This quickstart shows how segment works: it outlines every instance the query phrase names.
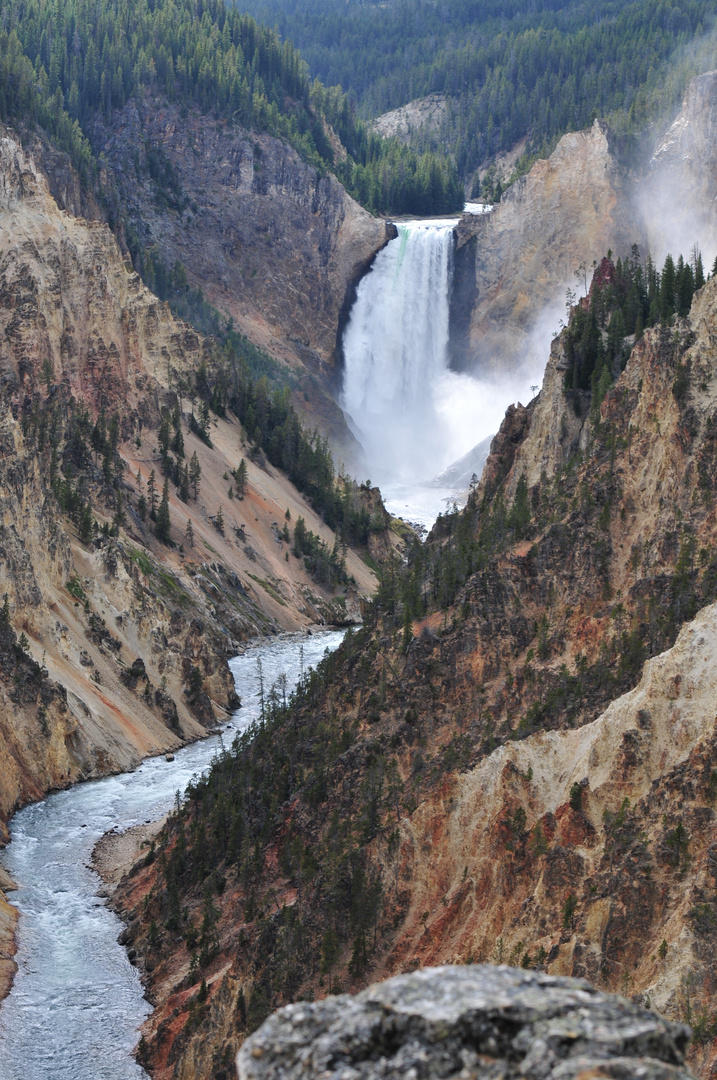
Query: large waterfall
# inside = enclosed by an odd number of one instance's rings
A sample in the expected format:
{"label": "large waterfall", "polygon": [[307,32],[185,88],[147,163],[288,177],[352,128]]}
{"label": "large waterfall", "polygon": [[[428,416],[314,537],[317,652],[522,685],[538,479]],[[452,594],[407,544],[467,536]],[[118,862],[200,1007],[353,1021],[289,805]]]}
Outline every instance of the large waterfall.
{"label": "large waterfall", "polygon": [[[398,225],[398,236],[379,253],[370,272],[361,280],[343,339],[345,370],[341,403],[363,447],[373,477],[398,513],[407,497],[413,505],[418,488],[427,496],[431,479],[495,429],[500,418],[484,386],[471,377],[450,372],[448,365],[449,307],[455,220],[412,221]],[[430,508],[423,516],[430,519],[442,507],[436,490],[431,488]]]}
{"label": "large waterfall", "polygon": [[446,222],[414,222],[398,225],[399,235],[378,254],[372,269],[360,283],[343,341],[345,369],[342,405],[357,428],[367,457],[379,480],[389,478],[407,481],[429,478],[438,472],[436,453],[442,453],[443,434],[436,407],[435,388],[447,369],[450,276],[451,278],[454,221]]}

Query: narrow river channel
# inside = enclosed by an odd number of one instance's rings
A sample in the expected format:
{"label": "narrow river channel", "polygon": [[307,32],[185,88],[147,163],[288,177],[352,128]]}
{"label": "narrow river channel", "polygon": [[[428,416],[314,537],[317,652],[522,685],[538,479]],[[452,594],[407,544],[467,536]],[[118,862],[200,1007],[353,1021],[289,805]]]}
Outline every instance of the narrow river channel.
{"label": "narrow river channel", "polygon": [[[137,1028],[150,1012],[137,972],[116,940],[123,925],[98,896],[101,880],[88,865],[95,842],[111,828],[120,831],[163,815],[193,776],[207,769],[220,744],[218,735],[179,750],[170,764],[162,757],[145,761],[136,771],[76,786],[21,810],[11,821],[11,842],[0,859],[20,888],[9,897],[20,911],[16,980],[9,996],[0,1007],[0,1080],[140,1080],[147,1076],[131,1056],[138,1037]],[[221,737],[227,745],[260,714],[257,660],[261,660],[265,690],[284,672],[291,690],[304,671],[341,643],[343,630],[285,637],[251,648],[230,662],[242,704]]]}

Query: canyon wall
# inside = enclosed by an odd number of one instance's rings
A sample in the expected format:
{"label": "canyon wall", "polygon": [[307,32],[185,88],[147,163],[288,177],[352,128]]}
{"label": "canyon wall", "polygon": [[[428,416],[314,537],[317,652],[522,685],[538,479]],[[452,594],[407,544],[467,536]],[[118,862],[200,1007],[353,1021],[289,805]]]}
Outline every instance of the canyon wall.
{"label": "canyon wall", "polygon": [[[691,1020],[697,1031],[690,1061],[705,1080],[713,1065],[715,870],[717,775],[714,701],[717,634],[716,416],[717,280],[696,293],[689,319],[647,331],[602,401],[591,403],[564,392],[566,332],[554,344],[541,393],[527,408],[511,407],[493,444],[482,483],[463,512],[441,519],[404,578],[386,580],[363,630],[343,644],[289,719],[277,721],[269,743],[254,745],[167,829],[162,840],[186,906],[186,927],[152,944],[148,927],[166,911],[166,885],[155,867],[143,867],[121,884],[115,902],[129,921],[128,940],[147,963],[146,978],[157,1007],[144,1029],[143,1055],[158,1080],[209,1076],[272,1009],[299,996],[312,998],[428,965],[497,962],[588,978],[604,990],[640,996],[675,1021]],[[176,846],[180,836],[209,835],[213,811],[229,793],[240,817],[245,854],[216,841],[212,864],[220,867],[215,953],[199,971],[190,944],[202,920],[204,849]],[[284,799],[268,826],[249,798],[255,774],[285,777]],[[196,1000],[202,977],[208,1000]]]}
{"label": "canyon wall", "polygon": [[[281,531],[288,512],[333,547],[336,537],[287,479],[246,445],[240,424],[229,414],[210,423],[211,440],[191,431],[173,388],[213,361],[212,346],[168,311],[127,266],[107,225],[76,218],[58,208],[42,170],[7,130],[0,140],[0,598],[6,597],[0,625],[0,830],[15,807],[76,780],[134,767],[140,759],[206,734],[237,702],[227,661],[248,637],[327,621],[360,619],[359,600],[373,589],[373,575],[357,555],[348,552],[349,571],[357,584],[339,597],[316,584],[300,559],[290,555]],[[168,485],[171,542],[160,545],[138,512],[140,496],[162,486],[158,431],[162,409],[178,407],[187,461],[194,453],[202,474],[197,492],[182,499],[173,484]],[[84,537],[70,514],[78,498],[103,528]],[[231,498],[232,474],[246,454],[246,497]],[[115,451],[97,448],[114,422]],[[114,487],[106,478],[121,476]]]}
{"label": "canyon wall", "polygon": [[[235,326],[278,359],[315,377],[303,381],[298,401],[340,445],[352,445],[340,412],[325,393],[332,383],[337,354],[337,336],[357,282],[380,249],[395,232],[385,221],[373,217],[349,197],[335,177],[305,163],[294,149],[275,138],[231,126],[192,110],[182,112],[165,100],[148,97],[133,100],[113,115],[109,128],[98,119],[91,138],[108,165],[102,183],[112,192],[123,217],[132,224],[143,247],[156,248],[167,265],[182,261],[192,285],[200,287],[213,305],[233,318]],[[156,161],[161,162],[162,175],[158,179]]]}
{"label": "canyon wall", "polygon": [[[589,130],[564,135],[550,158],[536,162],[528,174],[514,182],[491,212],[484,215],[464,215],[456,229],[457,238],[451,312],[451,367],[481,375],[522,372],[538,382],[549,342],[565,312],[565,289],[586,291],[593,265],[610,247],[617,253],[628,253],[632,243],[643,240],[643,231],[629,214],[627,178],[615,155],[607,127],[596,121]],[[581,264],[586,270],[575,277]]]}
{"label": "canyon wall", "polygon": [[651,249],[660,263],[669,251],[676,258],[679,251],[687,256],[695,244],[700,248],[709,269],[717,253],[717,191],[715,187],[715,170],[717,166],[717,72],[712,71],[693,79],[690,83],[678,115],[658,143],[651,158],[646,175],[634,195],[635,210],[644,220]]}
{"label": "canyon wall", "polygon": [[611,248],[615,256],[628,256],[633,244],[638,244],[643,258],[649,251],[660,268],[667,254],[689,258],[694,247],[700,249],[708,269],[717,254],[717,190],[714,179],[717,157],[717,72],[710,72],[691,80],[679,113],[657,142],[649,161],[629,164],[618,154],[608,127],[596,120],[590,130],[564,135],[550,158],[536,162],[527,175],[515,181],[489,215],[463,216],[456,230],[457,242],[451,313],[451,365],[477,374],[524,371],[526,380],[538,381],[551,336],[564,316],[566,289],[584,294],[594,266]]}

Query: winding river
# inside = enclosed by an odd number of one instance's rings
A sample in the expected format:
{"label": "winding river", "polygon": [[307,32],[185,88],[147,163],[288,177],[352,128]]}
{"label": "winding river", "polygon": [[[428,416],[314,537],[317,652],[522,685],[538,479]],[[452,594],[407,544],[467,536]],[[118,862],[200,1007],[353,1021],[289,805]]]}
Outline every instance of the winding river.
{"label": "winding river", "polygon": [[[0,1080],[139,1080],[148,1076],[131,1054],[138,1038],[137,1028],[150,1012],[138,974],[116,939],[123,925],[99,896],[100,878],[88,865],[95,842],[111,828],[120,831],[164,815],[192,777],[208,768],[222,737],[215,736],[179,750],[170,764],[162,757],[147,760],[133,772],[79,785],[20,810],[11,821],[11,842],[0,860],[20,887],[10,898],[20,911],[18,971],[12,991],[0,1008]],[[251,648],[229,663],[243,704],[224,731],[226,744],[260,715],[258,663],[260,659],[265,690],[284,672],[291,690],[305,669],[318,663],[326,649],[334,650],[343,638],[343,631],[329,631],[305,635],[293,635]]]}

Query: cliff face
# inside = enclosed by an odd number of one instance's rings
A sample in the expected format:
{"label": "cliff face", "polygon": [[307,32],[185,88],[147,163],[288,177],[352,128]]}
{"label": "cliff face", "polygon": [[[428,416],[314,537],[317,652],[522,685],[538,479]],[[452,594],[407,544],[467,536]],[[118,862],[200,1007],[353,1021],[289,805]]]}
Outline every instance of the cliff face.
{"label": "cliff face", "polygon": [[[403,579],[386,578],[366,628],[344,645],[288,717],[277,718],[270,739],[253,743],[172,823],[161,841],[171,873],[147,865],[121,886],[116,901],[131,923],[128,940],[147,960],[148,985],[158,1008],[146,1026],[143,1052],[156,1078],[211,1076],[212,1061],[229,1061],[236,1045],[278,1004],[432,964],[491,960],[591,978],[600,988],[641,995],[674,1019],[691,1019],[699,1034],[691,1056],[700,1077],[711,1076],[713,981],[715,800],[717,789],[714,672],[717,646],[716,387],[713,375],[717,330],[717,281],[697,293],[689,319],[647,332],[600,404],[563,393],[565,334],[555,343],[541,394],[527,409],[512,407],[493,445],[483,480],[464,513],[440,522]],[[210,837],[222,881],[217,901],[216,952],[197,968],[190,950],[202,923],[207,852],[187,837]],[[148,937],[150,921],[164,920],[170,881],[179,887],[188,922],[153,946]],[[242,849],[211,832],[228,797],[234,807]],[[283,777],[269,816],[258,809],[255,775]],[[410,603],[429,610],[411,623],[404,614]],[[207,980],[208,1000],[196,1000],[202,976]]]}
{"label": "cliff face", "polygon": [[[348,569],[358,586],[339,601],[310,577],[301,560],[289,555],[278,523],[304,515],[307,527],[333,547],[335,537],[283,475],[244,445],[241,427],[230,414],[211,423],[211,444],[190,431],[173,387],[193,380],[197,367],[215,363],[211,347],[153,296],[125,263],[108,227],[60,212],[37,165],[9,132],[3,132],[0,146],[0,597],[8,597],[0,621],[0,830],[15,807],[76,780],[134,766],[142,758],[204,734],[237,703],[227,660],[249,636],[326,621],[359,618],[359,595],[371,591],[373,577],[358,556],[348,553]],[[159,544],[138,511],[154,470],[160,495],[162,482],[157,433],[162,408],[177,408],[187,461],[195,453],[202,474],[198,489],[184,498],[169,484],[170,546]],[[247,457],[246,497],[231,499],[232,476],[243,455]],[[81,514],[90,515],[86,536],[81,529]],[[93,516],[103,528],[98,535],[92,525]]]}
{"label": "cliff face", "polygon": [[655,148],[644,183],[634,197],[638,210],[643,216],[651,248],[660,260],[669,251],[676,257],[679,251],[687,252],[695,244],[700,246],[709,266],[717,253],[717,194],[714,179],[717,162],[717,72],[713,71],[693,79],[690,83],[679,113]]}
{"label": "cliff face", "polygon": [[606,126],[596,121],[590,130],[564,135],[549,160],[537,162],[527,175],[511,185],[490,215],[463,218],[457,229],[457,247],[451,311],[451,357],[454,368],[484,373],[524,370],[526,379],[539,375],[551,333],[565,311],[565,289],[584,289],[593,265],[609,249],[625,257],[635,242],[661,265],[667,253],[688,255],[695,244],[709,267],[717,253],[717,191],[714,180],[717,156],[717,71],[691,80],[679,114],[658,141],[648,164],[632,171],[617,158]]}
{"label": "cliff face", "polygon": [[[354,286],[391,234],[386,223],[371,216],[349,197],[336,179],[304,163],[294,149],[272,137],[230,127],[191,110],[186,116],[165,101],[148,98],[134,100],[114,116],[108,129],[98,120],[92,139],[107,161],[106,185],[114,189],[121,206],[145,246],[156,246],[168,266],[180,259],[192,284],[202,288],[210,302],[233,318],[236,326],[277,358],[307,368],[329,384],[337,354],[337,333]],[[325,408],[324,425],[337,437],[346,434],[338,409],[333,416],[329,404],[317,401],[313,408]],[[161,177],[157,177],[157,161],[161,162]]]}
{"label": "cliff face", "polygon": [[458,227],[451,319],[452,367],[483,374],[525,369],[527,374],[540,373],[551,334],[565,308],[565,288],[576,289],[575,271],[584,263],[588,282],[593,259],[599,259],[609,247],[622,252],[641,239],[628,217],[626,180],[612,150],[607,128],[596,121],[590,130],[564,135],[549,160],[538,161],[527,175],[514,183],[489,215],[463,217]]}

